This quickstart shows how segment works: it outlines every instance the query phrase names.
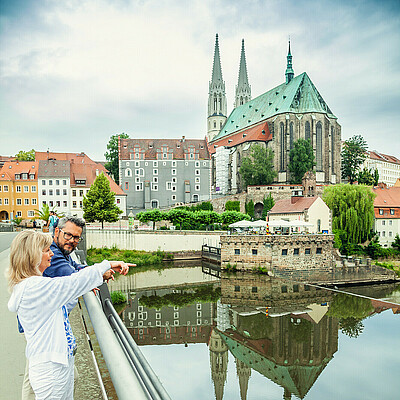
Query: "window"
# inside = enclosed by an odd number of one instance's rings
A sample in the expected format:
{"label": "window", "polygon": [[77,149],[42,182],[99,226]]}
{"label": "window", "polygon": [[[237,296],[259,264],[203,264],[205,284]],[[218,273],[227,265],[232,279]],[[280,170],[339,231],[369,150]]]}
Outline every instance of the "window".
{"label": "window", "polygon": [[129,168],[128,167],[125,171],[125,177],[131,177],[132,175],[132,170]]}
{"label": "window", "polygon": [[51,188],[49,191],[49,195],[53,195],[53,191]]}
{"label": "window", "polygon": [[15,180],[19,180],[20,178],[20,174],[15,174]]}
{"label": "window", "polygon": [[198,161],[195,162],[195,167],[198,168],[200,167],[200,162]]}
{"label": "window", "polygon": [[17,198],[16,200],[16,204],[18,205],[22,205],[22,199],[21,198]]}
{"label": "window", "polygon": [[84,194],[83,190],[80,190],[79,192],[79,196],[82,197],[84,196]]}
{"label": "window", "polygon": [[175,192],[176,190],[176,186],[172,186],[172,191]]}
{"label": "window", "polygon": [[175,201],[176,199],[176,195],[172,195],[171,198],[172,201]]}
{"label": "window", "polygon": [[390,209],[390,215],[394,215],[395,214],[395,210],[394,209]]}
{"label": "window", "polygon": [[4,192],[8,192],[8,185],[5,185],[3,186]]}
{"label": "window", "polygon": [[310,248],[306,248],[305,250],[305,254],[308,255],[312,254],[311,253],[311,249]]}
{"label": "window", "polygon": [[280,170],[283,171],[285,166],[285,161],[284,163],[285,157],[285,131],[283,122],[281,122],[280,125]]}
{"label": "window", "polygon": [[32,199],[31,200],[31,204],[33,205],[37,205],[37,200],[38,199],[34,198]]}
{"label": "window", "polygon": [[21,186],[19,185],[16,186],[16,191],[17,193],[21,193],[22,189],[21,191]]}
{"label": "window", "polygon": [[305,124],[305,140],[311,140],[310,129],[310,123],[307,121]]}
{"label": "window", "polygon": [[46,181],[44,180],[42,180],[42,185],[46,185]]}
{"label": "window", "polygon": [[84,207],[83,206],[82,202],[83,203],[81,200],[79,203],[80,208]]}
{"label": "window", "polygon": [[52,207],[54,206],[54,202],[53,201],[49,201],[49,206]]}
{"label": "window", "polygon": [[25,180],[28,179],[28,174],[26,173],[23,173],[21,176],[23,177],[21,178]]}
{"label": "window", "polygon": [[252,255],[257,255],[258,254],[258,250],[256,249],[252,249]]}
{"label": "window", "polygon": [[143,184],[142,182],[138,184],[136,184],[136,191],[143,191]]}
{"label": "window", "polygon": [[176,177],[172,177],[172,183],[176,183],[177,182],[177,178]]}
{"label": "window", "polygon": [[158,177],[153,177],[153,183],[158,183]]}
{"label": "window", "polygon": [[33,180],[35,179],[35,175],[34,174],[30,174],[29,177],[32,181]]}
{"label": "window", "polygon": [[56,206],[59,207],[61,206],[61,202],[60,201],[56,201]]}
{"label": "window", "polygon": [[383,215],[383,209],[379,209],[379,215]]}
{"label": "window", "polygon": [[234,252],[235,255],[240,255],[240,249],[235,249]]}
{"label": "window", "polygon": [[[135,167],[140,167],[140,162],[139,161],[135,161]],[[137,156],[137,158],[138,158],[138,157]]]}
{"label": "window", "polygon": [[322,141],[322,126],[321,122],[318,122],[316,126],[316,167],[317,171],[322,171],[323,169],[322,149],[323,148]]}
{"label": "window", "polygon": [[55,182],[56,186],[57,185],[61,184],[59,182],[61,181],[57,180]]}
{"label": "window", "polygon": [[172,175],[176,175],[176,169],[172,169],[171,173]]}
{"label": "window", "polygon": [[240,286],[239,285],[235,285],[235,287],[234,291],[236,292],[240,292]]}
{"label": "window", "polygon": [[389,237],[392,237],[392,231],[389,231]]}
{"label": "window", "polygon": [[383,226],[387,223],[386,222],[385,220],[382,220],[382,224]]}
{"label": "window", "polygon": [[67,189],[63,189],[63,196],[66,196],[67,194]]}
{"label": "window", "polygon": [[75,197],[76,197],[77,193],[77,191],[76,190],[72,190],[72,196]]}
{"label": "window", "polygon": [[44,188],[42,191],[42,195],[46,195],[46,191]]}
{"label": "window", "polygon": [[59,196],[60,194],[60,189],[56,189],[56,195]]}
{"label": "window", "polygon": [[258,290],[257,287],[252,287],[252,293],[257,293]]}
{"label": "window", "polygon": [[51,180],[49,180],[49,185],[52,185],[53,183],[53,181]]}
{"label": "window", "polygon": [[295,255],[299,255],[299,248],[295,248],[294,251],[293,255],[294,254]]}
{"label": "window", "polygon": [[135,177],[135,183],[140,183],[140,177]]}
{"label": "window", "polygon": [[63,207],[67,207],[67,201],[63,201]]}
{"label": "window", "polygon": [[21,211],[17,211],[16,214],[17,217],[22,217],[22,212]]}
{"label": "window", "polygon": [[382,237],[385,237],[386,236],[386,232],[384,231],[382,231]]}
{"label": "window", "polygon": [[158,191],[158,184],[152,183],[151,186],[151,190],[154,191]]}
{"label": "window", "polygon": [[287,286],[282,286],[281,289],[281,293],[287,293]]}
{"label": "window", "polygon": [[166,190],[172,190],[172,183],[170,182],[166,182]]}
{"label": "window", "polygon": [[199,195],[197,194],[193,194],[193,202],[198,202],[199,200]]}
{"label": "window", "polygon": [[157,167],[158,165],[158,161],[153,161],[153,167]]}
{"label": "window", "polygon": [[9,205],[9,200],[10,199],[6,198],[4,200],[4,205]]}
{"label": "window", "polygon": [[158,175],[158,169],[153,169],[153,175]]}
{"label": "window", "polygon": [[120,204],[121,201],[120,198],[117,198],[116,201],[117,204]]}
{"label": "window", "polygon": [[73,201],[73,208],[77,208],[77,202],[75,201]]}
{"label": "window", "polygon": [[200,170],[196,169],[195,171],[195,175],[200,175]]}
{"label": "window", "polygon": [[172,167],[176,167],[176,161],[172,161],[171,165]]}
{"label": "window", "polygon": [[68,182],[64,179],[63,181],[63,185],[66,185],[67,183]]}
{"label": "window", "polygon": [[286,256],[288,254],[288,250],[286,249],[282,249],[282,255]]}
{"label": "window", "polygon": [[2,199],[0,197],[0,205],[2,205]]}
{"label": "window", "polygon": [[195,185],[195,189],[196,191],[200,191],[200,185]]}
{"label": "window", "polygon": [[25,198],[24,201],[24,205],[29,205],[29,198]]}
{"label": "window", "polygon": [[125,190],[129,190],[129,183],[127,182],[125,182]]}
{"label": "window", "polygon": [[0,184],[0,193],[2,190],[2,186]]}
{"label": "window", "polygon": [[29,186],[24,186],[24,191],[25,193],[29,192]]}
{"label": "window", "polygon": [[32,217],[30,218],[34,217],[35,213],[34,211],[28,211],[27,215],[29,216],[27,217]]}
{"label": "window", "polygon": [[200,183],[200,177],[195,177],[195,183]]}
{"label": "window", "polygon": [[32,193],[36,193],[36,186],[31,186],[31,191]]}
{"label": "window", "polygon": [[295,285],[293,285],[293,292],[299,292],[299,285],[297,284]]}
{"label": "window", "polygon": [[316,250],[316,254],[322,254],[322,248],[318,247]]}

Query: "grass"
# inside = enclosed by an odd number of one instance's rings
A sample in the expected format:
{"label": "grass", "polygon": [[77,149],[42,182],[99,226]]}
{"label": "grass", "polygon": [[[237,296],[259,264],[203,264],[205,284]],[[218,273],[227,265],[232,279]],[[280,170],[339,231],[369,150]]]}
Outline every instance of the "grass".
{"label": "grass", "polygon": [[393,261],[393,264],[388,262],[375,262],[375,265],[383,267],[394,271],[400,278],[400,261]]}

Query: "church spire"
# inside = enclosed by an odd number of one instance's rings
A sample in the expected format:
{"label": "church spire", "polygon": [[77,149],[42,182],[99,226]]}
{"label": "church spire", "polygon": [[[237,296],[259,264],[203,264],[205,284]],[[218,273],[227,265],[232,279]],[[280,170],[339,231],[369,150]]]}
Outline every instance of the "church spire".
{"label": "church spire", "polygon": [[290,83],[294,76],[294,72],[292,66],[292,58],[290,46],[290,38],[289,40],[289,46],[287,58],[287,68],[285,73],[286,77],[286,84]]}
{"label": "church spire", "polygon": [[239,71],[238,83],[236,87],[235,102],[235,108],[251,100],[251,88],[248,81],[248,78],[246,62],[244,42],[244,39],[242,39],[242,44]]}
{"label": "church spire", "polygon": [[210,141],[217,135],[224,124],[226,120],[227,112],[227,104],[225,90],[225,82],[223,81],[219,47],[218,34],[216,34],[214,57],[211,82],[210,80],[209,85],[208,112],[208,118],[207,139]]}

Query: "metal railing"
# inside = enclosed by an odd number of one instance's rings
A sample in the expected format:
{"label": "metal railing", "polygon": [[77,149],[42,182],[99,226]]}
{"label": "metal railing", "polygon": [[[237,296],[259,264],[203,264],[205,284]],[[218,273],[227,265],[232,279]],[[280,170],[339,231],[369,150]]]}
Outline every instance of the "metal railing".
{"label": "metal railing", "polygon": [[100,288],[100,295],[96,297],[92,291],[83,296],[96,336],[98,342],[119,400],[129,400],[133,399],[138,400],[171,400],[169,396],[137,345],[134,341],[112,305],[107,285],[103,284]]}

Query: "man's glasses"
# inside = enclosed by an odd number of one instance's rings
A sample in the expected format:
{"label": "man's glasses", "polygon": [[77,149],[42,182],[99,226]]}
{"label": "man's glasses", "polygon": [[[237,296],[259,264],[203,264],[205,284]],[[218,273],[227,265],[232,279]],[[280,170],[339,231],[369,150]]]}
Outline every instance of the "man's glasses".
{"label": "man's glasses", "polygon": [[79,243],[83,238],[80,236],[75,236],[67,232],[64,232],[61,228],[60,230],[63,234],[64,239],[69,240],[73,239],[74,242]]}

